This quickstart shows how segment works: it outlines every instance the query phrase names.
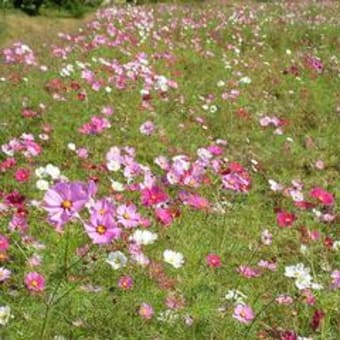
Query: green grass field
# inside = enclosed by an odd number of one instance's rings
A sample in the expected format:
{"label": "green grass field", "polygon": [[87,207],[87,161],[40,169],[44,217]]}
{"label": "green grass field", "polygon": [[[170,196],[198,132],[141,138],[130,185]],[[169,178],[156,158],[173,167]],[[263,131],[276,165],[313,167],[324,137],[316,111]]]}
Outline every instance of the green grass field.
{"label": "green grass field", "polygon": [[[339,218],[340,66],[339,3],[335,1],[304,1],[293,2],[217,1],[195,5],[165,4],[105,9],[82,20],[40,17],[31,18],[11,11],[0,20],[0,246],[0,339],[226,339],[335,340],[339,338],[340,238]],[[109,253],[122,252],[128,262],[107,263]],[[66,187],[71,198],[60,198],[59,183]],[[181,253],[170,259],[163,256],[166,249]],[[86,190],[86,200],[76,209],[76,197],[83,195]],[[53,194],[58,206],[50,208],[48,196]],[[76,182],[82,182],[82,190],[71,187]],[[87,188],[88,182],[96,185],[96,192]],[[43,170],[49,163],[60,169]],[[40,274],[39,278],[29,279],[32,272]],[[145,231],[137,241],[136,230]],[[288,268],[301,263],[300,269]]]}

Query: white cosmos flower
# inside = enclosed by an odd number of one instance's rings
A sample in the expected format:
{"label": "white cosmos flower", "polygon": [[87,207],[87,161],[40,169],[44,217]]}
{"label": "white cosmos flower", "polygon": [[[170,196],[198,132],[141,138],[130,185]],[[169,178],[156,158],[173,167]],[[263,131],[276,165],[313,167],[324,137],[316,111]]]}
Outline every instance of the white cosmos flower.
{"label": "white cosmos flower", "polygon": [[311,287],[312,283],[312,279],[311,275],[308,274],[304,275],[304,273],[300,273],[302,274],[296,278],[295,283],[296,287],[300,290],[306,289]]}
{"label": "white cosmos flower", "polygon": [[293,278],[297,278],[304,275],[308,275],[310,272],[310,268],[305,267],[303,263],[298,263],[297,265],[287,266],[285,268],[285,274],[283,274],[287,277]]}
{"label": "white cosmos flower", "polygon": [[121,183],[117,181],[115,181],[111,179],[110,182],[111,180],[111,186],[113,190],[117,192],[121,192],[124,191],[124,184]]}
{"label": "white cosmos flower", "polygon": [[179,268],[183,266],[184,262],[184,256],[180,252],[176,252],[168,249],[163,252],[163,258],[165,262],[173,266],[173,267],[178,269]]}
{"label": "white cosmos flower", "polygon": [[106,261],[112,268],[116,270],[121,268],[125,266],[127,263],[127,258],[122,252],[118,251],[114,252],[110,252],[106,260]]}
{"label": "white cosmos flower", "polygon": [[59,178],[60,176],[60,169],[57,167],[51,164],[48,164],[46,167],[46,172],[51,178],[55,180]]}
{"label": "white cosmos flower", "polygon": [[73,143],[68,143],[67,146],[68,149],[72,151],[76,151],[76,145]]}
{"label": "white cosmos flower", "polygon": [[111,161],[108,161],[106,165],[108,170],[111,171],[118,171],[121,167],[121,165],[119,161],[113,160],[109,160]]}
{"label": "white cosmos flower", "polygon": [[0,306],[0,325],[5,326],[8,322],[10,318],[11,314],[11,310],[9,306]]}
{"label": "white cosmos flower", "polygon": [[49,182],[43,179],[39,179],[36,183],[37,190],[38,189],[44,191],[48,190],[49,186]]}
{"label": "white cosmos flower", "polygon": [[137,229],[129,238],[129,240],[133,241],[139,245],[146,245],[153,244],[158,237],[156,233],[153,233],[147,230],[141,230]]}

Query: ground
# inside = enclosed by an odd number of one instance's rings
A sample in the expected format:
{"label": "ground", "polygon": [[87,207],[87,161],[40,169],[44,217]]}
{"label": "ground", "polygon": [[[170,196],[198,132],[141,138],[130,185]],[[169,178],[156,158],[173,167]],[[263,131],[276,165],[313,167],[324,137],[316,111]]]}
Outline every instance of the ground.
{"label": "ground", "polygon": [[339,332],[340,243],[338,198],[339,194],[339,75],[339,3],[330,1],[272,2],[219,2],[192,5],[166,4],[105,9],[82,20],[42,17],[30,18],[14,12],[4,13],[1,19],[0,112],[0,333],[4,339],[178,339],[336,339]]}

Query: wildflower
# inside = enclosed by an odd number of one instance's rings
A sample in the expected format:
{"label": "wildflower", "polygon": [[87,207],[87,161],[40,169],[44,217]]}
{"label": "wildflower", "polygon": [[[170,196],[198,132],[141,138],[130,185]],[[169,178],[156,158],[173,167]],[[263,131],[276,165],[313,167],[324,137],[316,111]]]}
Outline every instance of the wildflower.
{"label": "wildflower", "polygon": [[141,216],[140,215],[137,211],[137,207],[133,204],[129,204],[127,205],[126,204],[118,206],[117,211],[117,216],[118,222],[126,228],[132,228],[137,227],[140,223]]}
{"label": "wildflower", "polygon": [[45,191],[49,189],[49,182],[43,179],[40,179],[36,182],[36,186],[38,190]]}
{"label": "wildflower", "polygon": [[11,316],[11,310],[9,306],[8,305],[6,306],[0,306],[0,324],[1,326],[5,326],[8,322]]}
{"label": "wildflower", "polygon": [[49,217],[50,221],[60,227],[66,223],[77,213],[83,208],[88,201],[91,189],[91,183],[87,186],[83,183],[78,182],[66,183],[61,182],[48,189],[44,197],[44,206],[45,210],[49,213]]}
{"label": "wildflower", "polygon": [[11,271],[3,267],[0,267],[0,283],[4,282],[8,279],[9,279],[11,275]]}
{"label": "wildflower", "polygon": [[168,263],[177,269],[183,266],[184,262],[184,258],[182,254],[181,253],[166,249],[163,253],[163,258],[166,263]]}
{"label": "wildflower", "polygon": [[36,272],[29,272],[25,277],[25,284],[26,286],[30,291],[39,292],[43,291],[45,288],[45,278],[40,274]]}
{"label": "wildflower", "polygon": [[290,213],[285,211],[281,211],[276,214],[276,218],[277,222],[280,227],[290,227],[294,222],[296,220],[296,216],[292,213]]}
{"label": "wildflower", "polygon": [[340,270],[335,270],[331,273],[332,283],[331,288],[334,289],[339,289],[340,287]]}
{"label": "wildflower", "polygon": [[156,233],[153,233],[147,230],[137,230],[128,238],[132,241],[139,245],[146,245],[153,244],[158,237]]}
{"label": "wildflower", "polygon": [[24,168],[21,168],[17,170],[15,174],[15,179],[19,182],[27,182],[29,180],[30,176],[30,172],[29,170]]}
{"label": "wildflower", "polygon": [[272,239],[273,237],[271,233],[266,229],[262,232],[261,236],[261,240],[264,245],[270,245],[272,243]]}
{"label": "wildflower", "polygon": [[294,301],[292,297],[288,295],[279,295],[275,300],[277,303],[285,305],[289,305],[293,303],[293,301]]}
{"label": "wildflower", "polygon": [[106,244],[110,243],[114,239],[119,238],[121,230],[117,227],[115,222],[110,214],[106,214],[102,215],[98,214],[92,214],[90,218],[90,223],[85,223],[84,226],[87,233],[92,240],[96,244]]}
{"label": "wildflower", "polygon": [[139,309],[139,315],[144,319],[148,320],[152,318],[154,313],[152,306],[146,303],[142,303]]}
{"label": "wildflower", "polygon": [[7,251],[9,247],[9,241],[7,237],[3,235],[0,234],[0,251]]}
{"label": "wildflower", "polygon": [[119,278],[118,284],[119,288],[120,288],[124,290],[128,290],[132,288],[133,286],[133,280],[130,276],[126,275]]}
{"label": "wildflower", "polygon": [[117,270],[127,265],[127,258],[122,252],[118,251],[115,252],[110,252],[106,260],[106,264],[107,263],[115,270]]}
{"label": "wildflower", "polygon": [[250,324],[252,320],[253,320],[255,316],[250,306],[241,304],[237,304],[234,310],[233,317],[234,318],[241,322],[241,323]]}
{"label": "wildflower", "polygon": [[258,269],[243,265],[241,265],[237,270],[240,274],[242,276],[248,278],[252,278],[261,276],[261,272]]}
{"label": "wildflower", "polygon": [[142,204],[147,206],[154,205],[161,203],[162,203],[168,200],[168,196],[161,188],[157,186],[154,186],[150,188],[146,188],[141,191],[141,196]]}
{"label": "wildflower", "polygon": [[319,327],[322,320],[325,316],[325,313],[321,310],[315,310],[315,311],[312,318],[310,325],[314,332],[315,331],[319,328]]}
{"label": "wildflower", "polygon": [[323,189],[319,187],[316,187],[310,191],[310,195],[324,205],[328,206],[334,204],[334,198],[332,194]]}
{"label": "wildflower", "polygon": [[221,266],[222,265],[220,256],[219,256],[215,254],[208,254],[206,258],[207,265],[210,267],[212,267],[216,268]]}
{"label": "wildflower", "polygon": [[141,125],[139,130],[140,130],[141,133],[145,135],[150,135],[154,132],[155,128],[154,123],[150,121],[147,121]]}

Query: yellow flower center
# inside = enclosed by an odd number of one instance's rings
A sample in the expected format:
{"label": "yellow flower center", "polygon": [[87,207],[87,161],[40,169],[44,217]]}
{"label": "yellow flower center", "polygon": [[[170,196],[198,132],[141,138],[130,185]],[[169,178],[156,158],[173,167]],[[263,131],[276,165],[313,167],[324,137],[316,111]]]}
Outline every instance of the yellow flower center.
{"label": "yellow flower center", "polygon": [[64,200],[61,205],[62,207],[62,208],[66,209],[70,209],[72,206],[72,202],[69,200]]}
{"label": "yellow flower center", "polygon": [[97,225],[96,232],[101,235],[102,235],[106,232],[107,228],[105,226],[101,225],[99,225],[98,227]]}
{"label": "yellow flower center", "polygon": [[38,282],[36,280],[32,280],[31,282],[31,286],[36,287],[38,286]]}
{"label": "yellow flower center", "polygon": [[130,216],[127,212],[123,214],[124,219],[128,219],[126,220],[130,219]]}

